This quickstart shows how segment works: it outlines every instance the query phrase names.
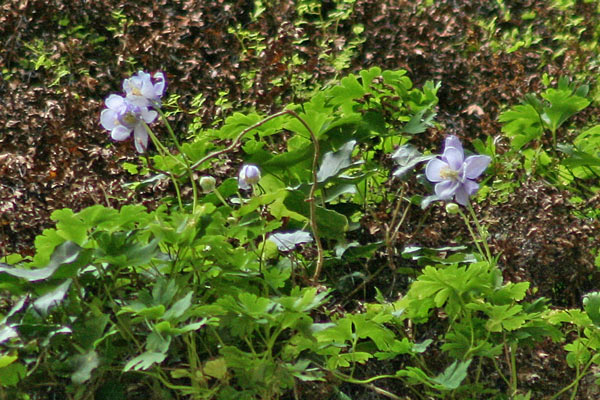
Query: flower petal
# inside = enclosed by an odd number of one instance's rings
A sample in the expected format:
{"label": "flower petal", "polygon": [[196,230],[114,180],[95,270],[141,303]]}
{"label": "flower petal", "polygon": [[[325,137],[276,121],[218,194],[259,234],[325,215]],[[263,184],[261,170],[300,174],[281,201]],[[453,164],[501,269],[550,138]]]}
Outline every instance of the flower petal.
{"label": "flower petal", "polygon": [[166,84],[164,75],[162,72],[158,72],[154,74],[154,78],[157,82],[154,86],[154,94],[156,98],[159,98],[163,96],[165,90]]}
{"label": "flower petal", "polygon": [[442,160],[446,161],[452,170],[456,171],[460,171],[465,156],[461,148],[460,150],[454,147],[449,147],[444,150]]}
{"label": "flower petal", "polygon": [[468,206],[469,202],[469,196],[464,186],[460,185],[457,189],[455,193],[455,201],[460,204],[464,206]]}
{"label": "flower petal", "polygon": [[153,99],[154,97],[154,88],[152,83],[149,77],[147,78],[149,79],[145,79],[142,84],[141,89],[141,95],[147,99]]}
{"label": "flower petal", "polygon": [[146,151],[148,144],[148,134],[143,124],[137,124],[134,130],[134,142],[136,149],[139,153],[143,153]]}
{"label": "flower petal", "polygon": [[435,187],[435,192],[437,196],[441,199],[446,200],[452,198],[456,191],[460,187],[460,182],[456,181],[447,180],[436,184]]}
{"label": "flower petal", "polygon": [[452,170],[457,171],[461,169],[464,159],[464,154],[462,148],[458,149],[454,147],[447,147],[444,151],[443,155],[443,159],[445,159]]}
{"label": "flower petal", "polygon": [[105,103],[108,108],[113,110],[118,111],[119,108],[123,106],[124,102],[124,98],[123,97],[118,95],[112,94],[107,98],[105,99]]}
{"label": "flower petal", "polygon": [[241,177],[239,177],[238,180],[238,187],[243,190],[247,190],[251,188],[251,186]]}
{"label": "flower petal", "polygon": [[145,97],[141,96],[131,95],[127,95],[127,102],[128,102],[133,105],[140,107],[145,107],[149,106],[149,102]]}
{"label": "flower petal", "polygon": [[468,157],[465,161],[465,177],[469,179],[475,179],[479,177],[485,170],[491,162],[491,157],[484,155],[474,155]]}
{"label": "flower petal", "polygon": [[111,132],[111,138],[117,141],[122,141],[128,139],[131,133],[131,129],[126,127],[122,125],[119,125],[114,128]]}
{"label": "flower petal", "polygon": [[477,182],[468,179],[463,182],[463,186],[468,195],[473,195],[477,192],[479,188],[479,184]]}
{"label": "flower petal", "polygon": [[114,129],[115,127],[119,125],[117,113],[113,110],[109,109],[105,109],[101,112],[100,121],[101,125],[106,129],[110,131]]}
{"label": "flower petal", "polygon": [[448,164],[445,162],[437,158],[435,158],[430,160],[427,164],[425,172],[427,179],[432,182],[440,182],[445,179],[441,177],[440,172],[443,168],[448,168]]}
{"label": "flower petal", "polygon": [[142,112],[142,119],[148,124],[152,123],[156,118],[157,118],[158,114],[157,112],[153,110],[148,110],[147,108],[143,108],[141,112]]}
{"label": "flower petal", "polygon": [[460,151],[464,153],[462,145],[459,138],[457,136],[451,135],[447,137],[446,136],[444,149],[451,148],[449,147],[455,148]]}

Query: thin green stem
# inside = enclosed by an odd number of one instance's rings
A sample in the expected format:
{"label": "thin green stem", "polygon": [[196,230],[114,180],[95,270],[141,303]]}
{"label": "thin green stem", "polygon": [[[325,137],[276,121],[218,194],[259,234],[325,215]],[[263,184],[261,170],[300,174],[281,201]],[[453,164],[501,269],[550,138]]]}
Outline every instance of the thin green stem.
{"label": "thin green stem", "polygon": [[493,364],[496,371],[500,377],[506,384],[506,385],[510,387],[511,385],[510,381],[506,377],[502,372],[497,363],[494,357],[491,358]]}
{"label": "thin green stem", "polygon": [[213,190],[213,192],[216,196],[221,202],[224,206],[229,207],[230,207],[229,205],[224,198],[220,193],[216,187]]}
{"label": "thin green stem", "polygon": [[[181,160],[171,154],[162,144],[154,134],[147,124],[144,123],[145,128],[151,139],[155,145],[161,155],[165,157],[168,155],[177,161],[184,164]],[[170,171],[165,171],[171,180],[174,186],[177,196],[179,208],[183,211],[183,203],[179,186],[176,176]],[[195,202],[195,195],[194,200]]]}
{"label": "thin green stem", "polygon": [[548,400],[554,400],[560,397],[562,394],[571,389],[574,388],[571,398],[574,399],[576,395],[579,382],[587,373],[588,369],[597,361],[597,359],[600,355],[597,355],[598,357],[591,357],[582,370],[578,372],[576,377],[573,382],[568,385],[562,389]]}
{"label": "thin green stem", "polygon": [[470,223],[468,216],[465,214],[459,209],[459,214],[463,219],[470,234],[473,239],[479,253],[483,256],[485,256],[485,254],[479,244],[479,239],[478,237],[473,230]]}
{"label": "thin green stem", "polygon": [[[167,118],[163,112],[160,108],[156,108],[156,109],[164,122],[167,128],[167,130],[179,152],[182,156],[187,161],[186,156],[182,149],[178,140]],[[188,164],[187,162],[185,163]]]}
{"label": "thin green stem", "polygon": [[509,345],[510,355],[511,374],[512,392],[512,396],[516,395],[518,386],[517,370],[516,365],[516,348],[515,344],[511,344]]}
{"label": "thin green stem", "polygon": [[[370,378],[362,380],[353,378],[349,376],[338,371],[328,371],[338,378],[344,381],[349,383],[358,384],[366,387],[388,398],[395,400],[402,400],[402,398],[395,395],[383,389],[376,386],[371,383],[377,380],[388,378],[393,379],[398,379],[397,375],[380,375]],[[422,398],[421,396],[418,397]]]}
{"label": "thin green stem", "polygon": [[472,204],[468,204],[467,208],[468,208],[470,214],[473,220],[479,235],[479,240],[482,244],[485,251],[486,252],[481,254],[486,257],[489,264],[492,265],[495,263],[493,258],[487,242],[487,231],[485,231],[479,222],[478,218],[471,205]]}
{"label": "thin green stem", "polygon": [[154,145],[155,145],[161,156],[166,157],[170,157],[178,163],[184,166],[186,166],[185,162],[181,160],[172,154],[170,152],[160,141],[146,123],[143,123],[146,131],[150,137]]}
{"label": "thin green stem", "polygon": [[190,182],[192,186],[192,193],[193,197],[192,202],[192,212],[196,210],[196,205],[198,201],[198,188],[196,184],[196,180],[192,172],[189,161],[180,144],[170,123],[166,116],[159,107],[157,110],[165,124],[173,142],[177,148],[185,166],[185,168],[190,176]]}
{"label": "thin green stem", "polygon": [[313,180],[307,201],[309,202],[310,212],[310,222],[314,240],[317,247],[317,262],[313,276],[313,283],[317,283],[321,272],[324,260],[324,251],[318,230],[316,216],[316,203],[315,194],[318,186],[317,173],[318,162],[320,151],[318,139],[308,124],[298,114],[291,110],[287,110],[289,114],[298,119],[310,134],[314,150],[312,164],[312,180]]}

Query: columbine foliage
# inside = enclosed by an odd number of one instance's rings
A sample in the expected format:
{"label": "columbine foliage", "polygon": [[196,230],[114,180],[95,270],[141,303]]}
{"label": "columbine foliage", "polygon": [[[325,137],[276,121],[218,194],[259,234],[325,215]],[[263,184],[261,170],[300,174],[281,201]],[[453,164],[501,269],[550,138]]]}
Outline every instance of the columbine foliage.
{"label": "columbine foliage", "polygon": [[[475,181],[492,161],[487,155],[465,156],[458,138],[449,136],[443,156],[424,155],[408,142],[429,127],[435,114],[439,84],[428,82],[420,89],[414,87],[405,72],[370,68],[316,93],[307,104],[291,104],[272,116],[234,112],[217,130],[194,127],[192,140],[181,145],[159,106],[167,83],[163,75],[140,73],[122,83],[127,97],[111,95],[100,120],[118,141],[134,133],[137,151],[150,153],[137,165],[124,166],[148,182],[168,180],[175,194],[153,211],[139,205],[127,205],[117,209],[97,205],[75,212],[67,208],[52,213],[56,225],[37,237],[35,257],[0,266],[0,284],[14,299],[12,310],[2,317],[0,332],[0,386],[5,389],[38,382],[67,386],[70,398],[83,399],[133,381],[192,399],[278,399],[298,391],[301,382],[346,382],[364,386],[392,399],[398,396],[374,385],[380,379],[394,379],[418,397],[467,398],[502,394],[486,380],[483,371],[494,369],[514,398],[520,397],[515,357],[519,346],[533,346],[544,340],[565,340],[564,329],[574,330],[565,346],[568,364],[576,370],[575,381],[562,392],[576,388],[579,381],[599,364],[599,293],[587,294],[582,310],[553,311],[545,299],[528,299],[529,282],[506,282],[487,243],[487,233],[467,200],[479,187]],[[349,277],[336,277],[333,268],[343,263],[363,261],[386,249],[390,270],[396,272],[394,261],[395,240],[412,203],[401,193],[395,196],[378,189],[389,179],[388,154],[400,165],[392,174],[400,178],[427,160],[426,172],[440,198],[467,206],[468,216],[454,203],[445,209],[464,218],[477,252],[466,246],[429,249],[407,245],[401,257],[423,267],[400,300],[389,302],[378,291],[376,303],[366,303],[356,313],[334,312],[328,307],[335,288]],[[382,239],[358,242],[351,237],[364,213],[374,213],[381,199],[396,205]],[[544,96],[552,105],[544,109],[553,133],[569,115],[554,103],[565,96],[550,91]],[[240,168],[236,177],[216,178],[222,155],[233,156]],[[161,115],[174,149],[168,149],[147,125]],[[361,365],[381,362],[386,373],[365,378]],[[577,151],[582,151],[596,135],[592,129],[578,138]],[[281,134],[287,138],[276,146],[268,145]],[[436,351],[435,364],[425,355]],[[427,323],[434,331],[419,329]]]}

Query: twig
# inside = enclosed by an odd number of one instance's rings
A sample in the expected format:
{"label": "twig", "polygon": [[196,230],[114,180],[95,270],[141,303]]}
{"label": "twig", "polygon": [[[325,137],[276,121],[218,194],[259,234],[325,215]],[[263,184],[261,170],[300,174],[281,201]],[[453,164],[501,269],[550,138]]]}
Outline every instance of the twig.
{"label": "twig", "polygon": [[[190,166],[190,170],[195,170],[202,164],[207,161],[220,155],[226,153],[235,149],[239,146],[243,137],[249,132],[259,127],[269,121],[282,115],[291,114],[290,110],[284,110],[271,115],[256,123],[243,130],[234,140],[229,146],[223,149],[214,152],[209,154],[201,159]],[[185,172],[175,177],[180,178]]]}

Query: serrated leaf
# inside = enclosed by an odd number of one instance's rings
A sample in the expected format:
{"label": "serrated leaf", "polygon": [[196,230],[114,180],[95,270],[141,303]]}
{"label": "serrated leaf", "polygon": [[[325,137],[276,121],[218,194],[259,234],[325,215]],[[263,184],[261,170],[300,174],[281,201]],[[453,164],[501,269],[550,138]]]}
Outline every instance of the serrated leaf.
{"label": "serrated leaf", "polygon": [[332,88],[329,92],[331,95],[331,102],[336,105],[341,105],[343,113],[347,115],[353,113],[353,107],[356,103],[352,100],[362,97],[365,93],[365,90],[358,81],[355,75],[349,75],[349,76],[342,78],[339,85]]}
{"label": "serrated leaf", "polygon": [[432,122],[436,115],[436,114],[427,109],[423,109],[413,115],[409,121],[402,127],[402,132],[410,134],[415,134],[424,132],[428,127],[432,125]]}
{"label": "serrated leaf", "polygon": [[339,354],[328,359],[327,366],[331,369],[336,369],[339,367],[349,367],[353,363],[358,363],[363,364],[374,356],[369,353],[365,352],[353,352],[351,353],[345,353]]}
{"label": "serrated leaf", "polygon": [[190,291],[184,297],[180,299],[176,302],[166,311],[162,317],[165,321],[175,320],[179,318],[188,310],[191,305],[191,301],[193,293],[194,292]]}
{"label": "serrated leaf", "polygon": [[279,262],[277,266],[267,269],[263,272],[265,281],[273,288],[276,289],[282,288],[289,279],[291,275],[292,270],[291,265],[288,258],[284,258]]}
{"label": "serrated leaf", "polygon": [[547,89],[541,96],[550,103],[550,107],[544,107],[544,113],[543,117],[547,117],[549,123],[549,127],[553,132],[557,129],[569,118],[585,108],[590,104],[589,100],[572,94],[571,89],[564,90],[558,89]]}
{"label": "serrated leaf", "polygon": [[68,208],[57,210],[51,214],[51,220],[57,221],[56,225],[58,234],[66,240],[69,240],[74,242],[81,246],[84,244],[87,239],[87,232],[90,227]]}
{"label": "serrated leaf", "polygon": [[272,303],[268,298],[260,297],[248,292],[244,292],[239,295],[239,303],[242,309],[245,313],[254,317],[259,318],[267,314],[270,307]]}
{"label": "serrated leaf", "polygon": [[453,362],[445,371],[436,377],[431,381],[440,385],[447,390],[453,390],[459,387],[462,382],[466,377],[468,368],[472,360],[470,360],[459,362],[458,360]]}
{"label": "serrated leaf", "polygon": [[529,142],[542,136],[543,128],[538,111],[530,104],[524,104],[511,107],[508,111],[503,112],[499,117],[499,121],[505,123],[502,127],[502,131],[508,135],[512,140],[511,145],[514,149],[518,150]]}
{"label": "serrated leaf", "polygon": [[156,352],[145,352],[129,361],[124,367],[123,372],[126,372],[132,369],[137,371],[138,370],[146,370],[155,364],[160,363],[165,360],[167,354]]}

